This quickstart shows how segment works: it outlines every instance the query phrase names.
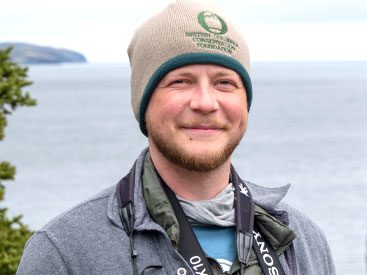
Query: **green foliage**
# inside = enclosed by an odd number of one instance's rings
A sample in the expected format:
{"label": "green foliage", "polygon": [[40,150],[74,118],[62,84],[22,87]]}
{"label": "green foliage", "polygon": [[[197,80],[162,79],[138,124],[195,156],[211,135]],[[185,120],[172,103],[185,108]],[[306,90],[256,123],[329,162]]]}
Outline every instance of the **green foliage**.
{"label": "green foliage", "polygon": [[19,106],[32,106],[36,104],[35,100],[31,98],[29,92],[23,92],[23,88],[33,83],[27,79],[27,73],[28,69],[21,67],[15,63],[10,60],[10,56],[11,48],[9,48],[4,50],[0,50],[0,141],[4,136],[4,129],[7,123],[6,119],[6,115],[10,114]]}
{"label": "green foliage", "polygon": [[[13,180],[16,172],[16,168],[8,163],[9,162],[0,162],[0,179],[3,180]],[[4,199],[5,188],[0,180],[0,201]]]}
{"label": "green foliage", "polygon": [[[19,106],[32,106],[36,104],[36,100],[32,99],[28,92],[23,92],[23,88],[33,83],[27,79],[27,68],[23,68],[10,60],[10,56],[11,48],[0,50],[0,140],[4,139],[4,130],[7,124],[6,116],[11,114]],[[22,254],[25,243],[32,233],[21,221],[21,216],[17,216],[12,218],[7,217],[7,208],[0,208],[0,274],[8,275],[15,274]],[[17,169],[9,163],[4,161],[0,163],[0,202],[4,199],[5,191],[5,187],[2,181],[7,180],[13,180]]]}
{"label": "green foliage", "polygon": [[17,216],[12,218],[7,218],[7,208],[0,208],[0,274],[8,275],[15,274],[23,251],[24,246],[26,242],[32,233],[21,221],[21,216]]}
{"label": "green foliage", "polygon": [[4,137],[4,128],[6,127],[7,123],[6,116],[5,118],[5,113],[1,112],[0,113],[0,139],[1,141]]}

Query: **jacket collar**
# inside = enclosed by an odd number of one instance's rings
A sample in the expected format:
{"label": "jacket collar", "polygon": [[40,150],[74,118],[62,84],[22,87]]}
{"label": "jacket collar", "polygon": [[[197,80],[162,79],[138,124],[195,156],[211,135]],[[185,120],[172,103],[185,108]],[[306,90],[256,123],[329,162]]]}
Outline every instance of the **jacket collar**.
{"label": "jacket collar", "polygon": [[[142,178],[142,187],[145,200],[145,204],[153,220],[163,228],[172,242],[177,246],[178,246],[180,235],[179,225],[176,216],[169,200],[161,185],[161,181],[148,153],[145,157]],[[282,254],[295,237],[294,232],[272,215],[263,209],[259,204],[255,202],[255,220],[258,227],[264,236],[270,243],[278,255]],[[281,199],[268,196],[264,198],[273,200],[265,205],[273,206],[275,207]],[[251,251],[250,258],[250,262],[257,263],[254,251]]]}
{"label": "jacket collar", "polygon": [[[148,211],[144,197],[142,187],[142,179],[141,181],[143,171],[144,161],[146,155],[148,151],[148,147],[141,152],[136,161],[134,172],[132,169],[130,172],[135,174],[134,197],[134,211],[135,219],[134,226],[135,230],[139,231],[148,230],[156,230],[165,233],[164,231],[157,223],[153,222]],[[123,228],[118,212],[118,205],[116,195],[115,187],[111,193],[108,203],[107,208],[107,215],[110,220],[118,227]]]}
{"label": "jacket collar", "polygon": [[[157,230],[162,231],[161,227],[152,221],[148,210],[146,204],[143,193],[142,178],[145,157],[149,148],[145,148],[139,156],[136,162],[135,171],[130,171],[135,174],[134,199],[135,221],[134,225],[136,230]],[[275,214],[278,218],[284,216],[284,211],[277,210],[277,207],[286,194],[290,186],[290,184],[280,187],[274,188],[264,187],[245,181],[246,184],[249,188],[253,198],[254,203],[270,213]],[[115,189],[112,190],[108,203],[107,210],[107,214],[110,220],[117,226],[123,228],[118,214],[118,206],[115,194]],[[287,224],[287,220],[281,221]]]}

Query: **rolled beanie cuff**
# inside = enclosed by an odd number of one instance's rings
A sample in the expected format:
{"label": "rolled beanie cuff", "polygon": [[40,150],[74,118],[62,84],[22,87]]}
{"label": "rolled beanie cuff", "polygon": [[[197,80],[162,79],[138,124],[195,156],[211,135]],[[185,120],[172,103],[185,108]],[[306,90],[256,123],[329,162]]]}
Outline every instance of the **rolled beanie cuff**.
{"label": "rolled beanie cuff", "polygon": [[140,105],[139,114],[139,123],[140,129],[144,135],[148,136],[146,125],[145,114],[151,97],[155,89],[161,80],[171,71],[180,67],[188,65],[199,64],[213,64],[228,68],[233,70],[237,72],[240,76],[244,85],[246,90],[247,104],[248,111],[250,110],[252,98],[252,87],[251,80],[249,74],[243,65],[235,59],[228,56],[214,53],[188,53],[173,57],[161,65],[153,74],[145,88],[141,101]]}

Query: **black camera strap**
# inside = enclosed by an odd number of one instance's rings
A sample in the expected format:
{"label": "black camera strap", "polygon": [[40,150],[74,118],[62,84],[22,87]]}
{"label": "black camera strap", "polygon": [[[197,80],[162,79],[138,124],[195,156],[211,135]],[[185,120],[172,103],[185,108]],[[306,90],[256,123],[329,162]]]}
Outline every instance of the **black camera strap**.
{"label": "black camera strap", "polygon": [[191,226],[188,221],[184,212],[174,192],[165,184],[163,184],[163,188],[171,204],[174,211],[179,224],[180,232],[179,238],[178,251],[183,257],[190,266],[193,271],[197,274],[208,275],[213,275],[213,274],[208,261],[193,231]]}
{"label": "black camera strap", "polygon": [[[253,237],[252,234],[253,230],[254,208],[251,195],[246,185],[242,182],[233,168],[231,166],[231,180],[235,190],[235,209],[236,231],[237,250],[238,258],[241,264],[241,270],[247,264],[251,250]],[[211,268],[203,251],[197,239],[175,194],[162,180],[164,189],[178,220],[180,229],[180,234],[178,250],[188,263],[196,274],[212,274]]]}
{"label": "black camera strap", "polygon": [[253,247],[257,257],[260,266],[262,270],[265,275],[286,275],[280,263],[279,259],[274,250],[267,240],[262,236],[256,225],[255,224],[253,234],[254,238],[254,242]]}
{"label": "black camera strap", "polygon": [[[253,247],[257,256],[259,263],[264,274],[275,275],[285,275],[278,258],[275,252],[271,246],[262,236],[260,232],[254,225],[254,205],[252,201],[251,193],[246,185],[239,177],[231,165],[231,181],[234,187],[235,199],[235,215],[236,231],[237,253],[241,266],[241,274],[249,259],[251,247]],[[195,274],[209,275],[213,274],[207,259],[196,237],[174,192],[162,181],[162,186],[171,204],[179,223],[180,231],[180,237],[178,247],[178,251],[190,266]],[[137,252],[134,246],[133,239],[133,234],[134,230],[133,225],[134,221],[133,198],[135,163],[129,174],[124,177],[117,185],[116,194],[119,207],[119,214],[123,225],[130,238],[131,250],[131,254],[133,261],[134,271],[136,271],[136,262]]]}

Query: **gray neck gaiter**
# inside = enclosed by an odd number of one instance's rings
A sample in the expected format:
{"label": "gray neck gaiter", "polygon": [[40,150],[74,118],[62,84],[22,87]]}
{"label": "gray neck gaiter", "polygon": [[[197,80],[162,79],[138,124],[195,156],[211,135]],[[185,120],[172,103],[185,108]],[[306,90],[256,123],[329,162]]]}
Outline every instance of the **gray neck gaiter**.
{"label": "gray neck gaiter", "polygon": [[178,196],[177,197],[191,225],[198,226],[204,226],[213,225],[225,227],[234,226],[235,224],[234,197],[234,187],[230,182],[227,187],[220,192],[215,198],[209,200],[195,201],[189,201],[182,198]]}

